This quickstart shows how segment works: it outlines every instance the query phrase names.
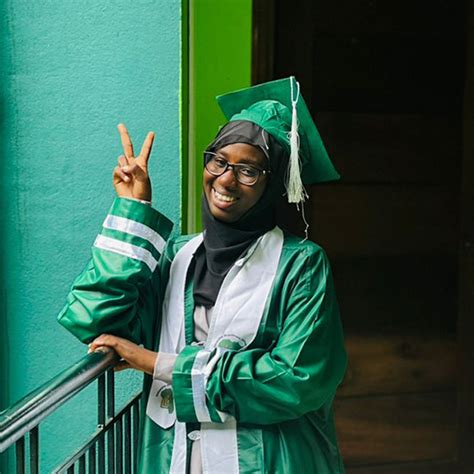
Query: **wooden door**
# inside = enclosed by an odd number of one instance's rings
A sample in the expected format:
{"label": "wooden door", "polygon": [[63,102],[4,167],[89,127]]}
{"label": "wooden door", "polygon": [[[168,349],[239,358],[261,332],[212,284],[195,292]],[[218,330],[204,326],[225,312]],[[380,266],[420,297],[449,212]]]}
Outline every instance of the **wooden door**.
{"label": "wooden door", "polygon": [[[466,234],[460,258],[461,222],[473,214],[473,181],[463,160],[463,108],[469,97],[464,98],[465,64],[465,5],[461,2],[414,2],[389,0],[360,2],[287,1],[254,0],[254,83],[295,74],[331,157],[343,177],[340,183],[315,186],[310,190],[310,234],[330,255],[343,319],[350,360],[349,370],[335,402],[338,434],[348,473],[447,473],[466,472],[456,460],[472,452],[472,371],[472,352],[469,348],[472,323],[474,269],[467,264],[474,240],[474,224]],[[284,218],[297,233],[303,227],[298,215],[286,209]],[[464,151],[464,162],[472,160],[474,143],[470,142],[471,151]],[[463,213],[459,212],[462,175],[463,183]]]}
{"label": "wooden door", "polygon": [[474,473],[474,302],[474,0],[469,0],[467,14],[467,39],[465,87],[464,101],[463,156],[461,199],[461,227],[459,261],[459,312],[458,329],[458,434],[459,460],[465,467],[465,472]]}

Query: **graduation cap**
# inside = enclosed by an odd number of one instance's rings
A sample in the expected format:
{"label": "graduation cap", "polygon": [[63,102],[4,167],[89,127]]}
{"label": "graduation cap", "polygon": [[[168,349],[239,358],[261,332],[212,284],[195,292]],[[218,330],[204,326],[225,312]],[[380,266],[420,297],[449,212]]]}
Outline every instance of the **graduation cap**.
{"label": "graduation cap", "polygon": [[304,100],[300,93],[299,84],[293,76],[287,78],[273,81],[218,96],[217,101],[225,116],[229,121],[246,120],[255,123],[274,137],[285,149],[290,157],[289,161],[286,186],[288,194],[288,202],[293,203],[303,202],[307,196],[303,185],[335,180],[340,178],[328,155],[318,131]]}

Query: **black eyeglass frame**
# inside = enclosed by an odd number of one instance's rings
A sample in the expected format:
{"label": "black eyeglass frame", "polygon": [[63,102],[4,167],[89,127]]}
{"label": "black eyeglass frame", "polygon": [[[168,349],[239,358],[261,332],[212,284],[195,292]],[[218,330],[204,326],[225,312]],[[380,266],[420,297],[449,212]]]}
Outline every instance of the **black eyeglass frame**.
{"label": "black eyeglass frame", "polygon": [[[223,156],[218,154],[218,153],[207,151],[204,153],[205,159],[205,167],[208,172],[214,176],[218,177],[224,174],[231,167],[234,176],[237,181],[241,184],[248,186],[254,186],[258,181],[262,175],[267,175],[271,174],[271,171],[267,169],[261,169],[255,166],[248,164],[232,164],[227,161]],[[253,183],[243,183],[240,179],[237,170],[240,168],[250,168],[258,172],[258,174]],[[211,171],[207,166],[210,161],[216,157],[220,157],[226,164],[222,172],[218,173]]]}

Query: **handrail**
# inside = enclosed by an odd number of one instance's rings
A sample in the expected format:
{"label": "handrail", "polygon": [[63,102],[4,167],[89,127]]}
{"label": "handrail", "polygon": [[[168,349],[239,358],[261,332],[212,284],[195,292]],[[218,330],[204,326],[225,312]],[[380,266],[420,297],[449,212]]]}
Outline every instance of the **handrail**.
{"label": "handrail", "polygon": [[0,413],[0,454],[35,427],[52,412],[96,379],[109,368],[116,364],[119,359],[118,355],[112,349],[102,348],[97,351],[86,355],[76,363],[53,378],[37,389],[33,391],[13,405]]}

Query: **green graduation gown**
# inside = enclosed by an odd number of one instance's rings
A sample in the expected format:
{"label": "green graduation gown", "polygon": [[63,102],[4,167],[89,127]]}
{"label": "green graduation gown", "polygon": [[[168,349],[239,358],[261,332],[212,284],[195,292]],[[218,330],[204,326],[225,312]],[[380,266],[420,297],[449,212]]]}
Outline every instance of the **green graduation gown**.
{"label": "green graduation gown", "polygon": [[[209,412],[230,414],[236,424],[238,459],[238,472],[245,474],[256,473],[289,473],[342,474],[344,470],[338,447],[333,419],[332,404],[336,389],[343,377],[347,363],[340,318],[327,256],[317,244],[285,234],[276,273],[255,338],[246,349],[226,352],[220,358],[208,378],[205,393]],[[74,282],[65,306],[58,317],[59,322],[83,342],[88,343],[102,333],[115,334],[158,352],[163,301],[174,256],[193,236],[171,236],[172,223],[150,206],[133,200],[116,198],[92,249],[92,258],[84,271]],[[193,405],[192,377],[193,361],[200,347],[194,342],[192,272],[187,273],[184,297],[185,333],[186,346],[178,355],[173,372],[173,386],[177,420],[184,423],[188,432],[196,430],[198,420]],[[139,445],[139,473],[170,473],[175,428],[162,429],[144,413],[153,377],[145,375]],[[192,444],[188,440],[187,459]]]}

